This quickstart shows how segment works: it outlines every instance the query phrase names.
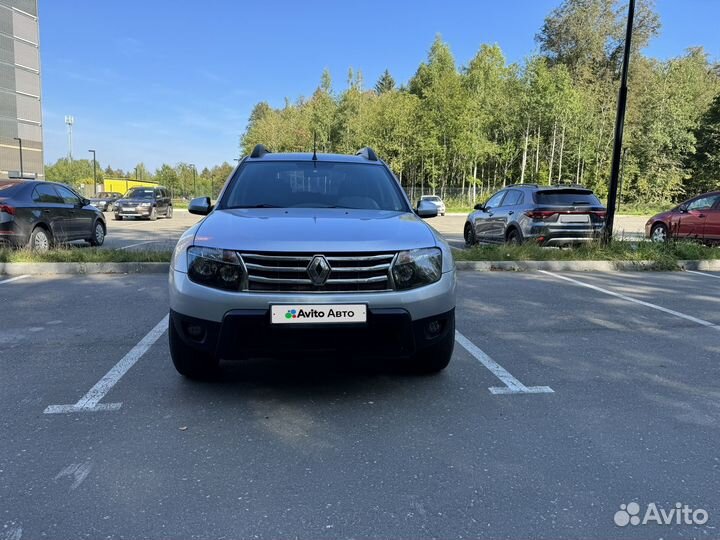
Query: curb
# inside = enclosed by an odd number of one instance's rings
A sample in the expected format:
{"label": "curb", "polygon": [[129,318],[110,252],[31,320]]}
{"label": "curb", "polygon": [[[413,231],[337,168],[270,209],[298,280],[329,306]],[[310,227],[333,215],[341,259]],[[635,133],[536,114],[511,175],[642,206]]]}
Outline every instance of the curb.
{"label": "curb", "polygon": [[0,275],[31,275],[54,274],[117,274],[140,273],[167,273],[169,269],[169,263],[136,262],[112,263],[98,263],[86,262],[84,263],[0,263]]}
{"label": "curb", "polygon": [[[657,262],[651,261],[558,261],[456,261],[456,268],[460,271],[512,271],[521,272],[542,270],[551,271],[576,271],[580,272],[591,271],[605,272],[620,271],[655,271]],[[686,260],[678,262],[677,270],[714,271],[720,271],[720,260]]]}

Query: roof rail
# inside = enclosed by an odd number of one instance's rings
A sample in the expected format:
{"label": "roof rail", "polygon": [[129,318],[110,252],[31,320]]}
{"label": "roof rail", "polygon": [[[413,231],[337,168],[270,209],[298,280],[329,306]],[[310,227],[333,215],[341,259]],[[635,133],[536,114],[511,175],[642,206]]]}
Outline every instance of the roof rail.
{"label": "roof rail", "polygon": [[505,187],[512,187],[516,188],[523,187],[535,188],[540,187],[538,184],[534,183],[520,183],[516,184],[510,184]]}
{"label": "roof rail", "polygon": [[363,147],[354,155],[360,156],[370,161],[378,161],[377,155],[372,148],[368,147]]}
{"label": "roof rail", "polygon": [[258,158],[262,157],[266,154],[271,152],[262,144],[257,144],[254,148],[250,156],[252,158]]}

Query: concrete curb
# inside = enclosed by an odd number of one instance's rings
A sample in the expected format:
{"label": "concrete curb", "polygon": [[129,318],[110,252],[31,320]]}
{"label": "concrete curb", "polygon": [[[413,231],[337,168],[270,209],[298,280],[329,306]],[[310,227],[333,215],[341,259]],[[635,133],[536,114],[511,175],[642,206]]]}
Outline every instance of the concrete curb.
{"label": "concrete curb", "polygon": [[[576,271],[580,272],[587,271],[607,272],[618,271],[651,271],[656,270],[656,263],[652,261],[570,261],[559,261],[456,261],[457,269],[461,271],[516,271],[521,272],[542,270],[551,271]],[[677,270],[720,271],[720,260],[687,260],[678,262]]]}
{"label": "concrete curb", "polygon": [[133,262],[115,263],[110,262],[106,263],[0,263],[0,275],[31,275],[54,274],[116,274],[139,273],[167,273],[169,269],[169,263]]}

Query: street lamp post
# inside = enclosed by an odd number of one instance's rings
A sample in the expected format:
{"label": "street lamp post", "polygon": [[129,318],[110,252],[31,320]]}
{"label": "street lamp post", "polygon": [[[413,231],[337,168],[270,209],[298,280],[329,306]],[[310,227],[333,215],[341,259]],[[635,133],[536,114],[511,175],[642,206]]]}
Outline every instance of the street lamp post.
{"label": "street lamp post", "polygon": [[196,168],[195,164],[189,164],[193,171],[193,198],[197,197],[196,184]]}
{"label": "street lamp post", "polygon": [[624,122],[628,90],[627,85],[634,15],[635,9],[635,0],[629,0],[627,24],[623,58],[620,88],[619,92],[615,125],[614,141],[611,168],[611,174],[607,206],[607,215],[603,239],[606,244],[612,242],[614,220],[617,200],[623,139]]}
{"label": "street lamp post", "polygon": [[22,139],[18,137],[13,138],[19,142],[19,148],[20,168],[20,177],[24,179],[23,162],[22,143]]}
{"label": "street lamp post", "polygon": [[97,184],[96,163],[96,151],[91,149],[87,151],[93,154],[93,194],[97,196]]}

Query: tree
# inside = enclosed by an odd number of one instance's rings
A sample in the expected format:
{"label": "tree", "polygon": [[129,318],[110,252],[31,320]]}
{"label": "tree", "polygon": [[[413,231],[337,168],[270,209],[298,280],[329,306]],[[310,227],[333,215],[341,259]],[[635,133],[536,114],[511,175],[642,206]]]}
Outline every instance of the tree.
{"label": "tree", "polygon": [[375,91],[378,95],[395,90],[395,81],[387,68],[378,80],[375,85]]}
{"label": "tree", "polygon": [[688,159],[692,174],[689,184],[693,193],[720,189],[720,93],[714,99],[711,105],[703,115],[694,134],[697,141],[695,153]]}

